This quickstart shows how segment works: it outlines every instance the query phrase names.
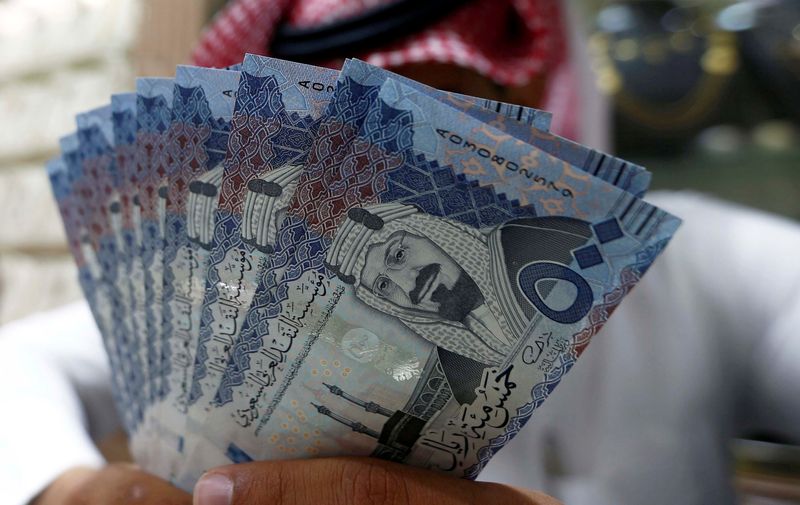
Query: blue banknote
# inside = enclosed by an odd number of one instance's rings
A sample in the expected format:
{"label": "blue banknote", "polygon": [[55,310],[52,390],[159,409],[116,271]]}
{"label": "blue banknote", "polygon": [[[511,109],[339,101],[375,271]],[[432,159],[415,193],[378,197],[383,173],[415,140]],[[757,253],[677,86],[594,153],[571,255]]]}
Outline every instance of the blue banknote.
{"label": "blue banknote", "polygon": [[[267,118],[282,125],[277,133],[265,128],[255,128],[249,123],[243,123],[247,131],[247,142],[231,143],[231,156],[238,156],[242,161],[233,159],[232,164],[243,165],[245,170],[228,170],[222,185],[231,191],[230,204],[220,203],[221,207],[230,207],[229,214],[236,217],[217,225],[215,240],[220,238],[221,247],[216,247],[215,264],[225,261],[223,266],[230,274],[236,272],[230,261],[245,266],[241,279],[235,279],[237,300],[232,306],[213,299],[206,306],[203,327],[210,330],[201,337],[196,368],[195,390],[190,398],[190,404],[203,395],[197,379],[209,388],[216,388],[219,381],[217,370],[226,365],[227,353],[236,338],[250,300],[260,278],[281,211],[301,170],[310,137],[315,132],[309,126],[327,105],[337,72],[273,59],[248,55],[242,67],[250,80],[242,84],[248,88],[241,90],[239,102],[249,106],[237,113],[241,118],[248,114],[252,122]],[[499,110],[537,128],[549,127],[550,114],[538,110],[469,97],[461,97],[487,107]],[[211,272],[208,286],[230,286],[225,273]],[[266,160],[261,145],[270,145],[277,139],[275,152]],[[276,164],[285,166],[281,171],[261,177]],[[269,195],[266,188],[274,188],[276,195]],[[249,94],[258,93],[256,100],[248,99]],[[224,334],[211,337],[212,330]],[[286,166],[290,157],[295,166]],[[356,124],[359,118],[352,118],[351,124]],[[305,116],[307,109],[314,112]],[[307,130],[309,137],[302,138]],[[259,135],[269,137],[262,140]]]}
{"label": "blue banknote", "polygon": [[[222,376],[214,401],[214,409],[206,421],[206,432],[214,432],[219,437],[215,445],[224,447],[233,438],[245,446],[255,443],[253,433],[246,430],[211,430],[212,426],[248,427],[257,422],[261,412],[270,400],[266,386],[274,380],[275,368],[281,365],[275,353],[263,347],[275,331],[276,318],[280,313],[280,300],[286,295],[275,290],[283,274],[286,256],[270,258],[269,266],[259,280],[252,305],[241,327],[240,335],[232,346],[230,360]],[[442,92],[403,78],[403,83],[413,86],[418,91],[444,101],[471,117],[484,121],[520,140],[533,143],[561,159],[574,159],[582,171],[581,178],[591,179],[590,171],[598,171],[610,181],[629,191],[642,193],[649,182],[649,175],[643,168],[595,152],[578,144],[545,132],[535,126],[546,127],[550,117],[537,110]],[[322,152],[312,153],[310,162],[314,163],[314,155],[331,161],[339,154],[331,145],[341,150],[352,142],[372,100],[376,100],[381,84],[395,75],[357,60],[348,60],[342,72],[342,77],[350,80],[344,91],[335,95],[327,116],[322,120],[317,144],[324,147]],[[604,159],[613,161],[589,163],[589,161]],[[336,141],[325,140],[325,136],[332,136]],[[609,164],[619,170],[607,169]]]}
{"label": "blue banknote", "polygon": [[580,169],[640,197],[647,191],[651,180],[651,175],[645,168],[627,161],[595,150],[549,132],[549,117],[543,118],[540,111],[487,100],[479,101],[470,97],[444,92],[356,59],[348,60],[342,72],[360,84],[378,86],[390,78],[398,81],[418,91],[447,102],[454,107],[462,110],[467,114],[500,130]]}
{"label": "blue banknote", "polygon": [[[390,79],[382,84],[375,100],[367,100],[366,117],[347,148],[329,157],[342,132],[317,137],[274,245],[270,261],[283,267],[270,305],[261,307],[251,361],[260,360],[257,408],[241,412],[252,437],[245,446],[233,439],[225,452],[231,461],[344,454],[371,455],[474,478],[489,458],[511,438],[555,387],[622,298],[641,277],[680,224],[677,219],[573,165],[415,89]],[[341,80],[332,104],[340,98],[342,123],[363,105],[369,89],[345,78]]]}
{"label": "blue banknote", "polygon": [[[492,119],[499,120],[503,118],[514,118],[513,123],[526,131],[533,129],[538,130],[548,128],[551,118],[551,114],[536,109],[503,103],[490,100],[443,92],[425,87],[425,91],[439,96],[453,99],[464,107],[473,107],[468,110],[477,117],[485,118],[488,113]],[[226,367],[214,402],[218,406],[231,400],[234,395],[232,390],[234,386],[243,384],[233,376],[241,376],[236,366],[236,360],[232,360]],[[365,77],[362,81],[370,80],[366,74],[371,74],[377,69],[357,60],[348,60],[345,66],[345,74],[349,71]],[[355,136],[356,129],[365,115],[361,112],[357,111],[349,118],[346,126],[350,127],[349,136]],[[343,124],[335,122],[340,119],[334,115],[333,121],[328,121],[324,117],[322,124],[325,131],[338,130]],[[271,264],[270,272],[266,276],[271,278],[280,277],[280,270]],[[373,82],[381,82],[386,78],[382,76],[379,81],[373,77],[369,83],[364,82],[365,85],[372,85],[376,92],[378,88]],[[253,351],[257,350],[246,343],[234,347]],[[249,402],[253,397],[241,393],[237,396],[242,400]],[[321,84],[305,81],[304,85],[322,89]],[[255,61],[270,61],[269,59],[253,57]],[[263,280],[265,275],[257,274],[255,280]],[[346,142],[339,142],[338,149],[347,146]],[[336,152],[333,148],[325,154],[331,156]],[[366,99],[374,99],[374,94],[370,95],[365,93]],[[232,409],[236,410],[241,406],[233,406]],[[366,110],[365,106],[361,107],[360,111]],[[288,191],[282,190],[282,194]]]}
{"label": "blue banknote", "polygon": [[87,195],[92,195],[95,187],[83,176],[83,166],[80,159],[80,142],[76,133],[60,138],[62,156],[48,164],[47,170],[68,239],[69,246],[78,268],[79,281],[99,329],[112,367],[119,372],[112,378],[112,387],[122,421],[126,430],[131,430],[141,416],[135,405],[130,399],[131,395],[128,381],[132,376],[130,369],[126,368],[117,342],[114,338],[112,297],[90,237],[90,229],[92,225],[92,210],[87,199]]}
{"label": "blue banknote", "polygon": [[[118,252],[120,257],[118,261],[123,265],[124,277],[128,280],[131,328],[136,345],[133,352],[137,353],[143,376],[149,379],[148,358],[148,337],[144,271],[141,254],[141,208],[138,197],[138,169],[136,161],[136,93],[131,93],[111,95],[111,103],[114,144],[120,211],[117,216],[120,220],[121,243]],[[145,381],[141,394],[143,398],[150,398],[149,381]]]}
{"label": "blue banknote", "polygon": [[[305,95],[314,99],[314,116],[309,118],[309,125],[319,115],[319,111],[327,106],[337,72],[262,57],[248,56],[243,66],[249,88],[240,92],[239,103],[246,103],[247,93],[256,94],[262,99],[256,106],[236,115],[243,116],[245,112],[251,116],[250,122],[242,124],[250,145],[239,143],[231,154],[246,160],[245,170],[231,171],[226,176],[232,183],[222,185],[235,193],[234,198],[242,198],[242,210],[230,212],[231,219],[218,219],[215,240],[221,236],[220,229],[225,233],[224,247],[216,248],[218,261],[225,260],[223,271],[209,274],[216,277],[206,285],[231,286],[225,276],[233,273],[242,275],[235,283],[236,304],[225,300],[213,300],[210,306],[217,309],[202,323],[207,335],[202,335],[197,353],[197,369],[209,394],[204,394],[202,387],[194,390],[198,398],[205,396],[204,403],[196,407],[197,414],[191,417],[202,422],[207,429],[199,427],[192,431],[207,432],[217,424],[216,416],[229,416],[216,410],[221,404],[214,399],[221,379],[229,387],[228,353],[235,342],[254,291],[263,277],[279,275],[277,270],[264,271],[277,225],[304,163],[304,156],[314,132],[311,128],[301,145],[300,130],[283,110],[268,110],[276,102],[291,110],[295,103],[308,100]],[[530,127],[547,128],[551,115],[538,110],[469,97],[461,98],[518,118]],[[267,135],[273,135],[288,148],[277,145],[277,155],[268,160],[270,165],[264,170],[263,153],[251,146],[273,142]],[[252,122],[261,120],[261,116],[277,120],[284,130],[276,135],[265,128],[254,128]],[[229,398],[237,397],[240,404],[252,401],[252,391],[244,391],[235,396],[229,388]],[[282,163],[281,171],[257,176],[260,169],[263,174]],[[246,268],[241,273],[231,266],[231,261]],[[241,405],[229,405],[226,411],[236,412]],[[350,117],[352,127],[363,117]],[[212,335],[214,325],[222,335]],[[254,383],[248,382],[245,387],[252,390]],[[210,409],[208,404],[211,400],[217,405]],[[206,294],[220,297],[212,291]],[[295,89],[285,85],[288,81]],[[256,136],[247,129],[257,131]],[[337,125],[325,125],[333,129]],[[241,243],[233,242],[240,237]],[[235,255],[238,250],[241,258]]]}
{"label": "blue banknote", "polygon": [[162,322],[163,284],[163,247],[167,193],[166,178],[169,169],[175,162],[170,141],[170,129],[172,118],[173,79],[163,78],[138,78],[136,82],[137,103],[136,108],[137,131],[136,136],[136,159],[139,191],[138,196],[141,212],[141,260],[144,268],[146,304],[148,360],[147,366],[150,386],[148,406],[164,397],[165,385],[164,374]]}
{"label": "blue banknote", "polygon": [[[163,354],[166,370],[165,398],[158,405],[156,414],[164,428],[173,434],[183,434],[196,342],[199,335],[200,319],[215,216],[231,120],[239,79],[239,72],[196,67],[178,66],[176,73],[172,106],[173,115],[171,139],[175,161],[167,173],[167,204],[165,220],[166,227],[163,260]],[[182,449],[182,437],[173,437],[179,444],[170,451],[173,460],[178,459]]]}
{"label": "blue banknote", "polygon": [[271,59],[248,56],[243,64],[223,170],[218,206],[215,213],[213,233],[203,235],[211,249],[192,382],[188,400],[189,406],[188,419],[199,426],[206,417],[209,401],[218,386],[219,376],[227,363],[227,353],[235,338],[270,250],[276,231],[276,218],[288,202],[289,191],[301,170],[319,119],[329,99],[338,72]]}
{"label": "blue banknote", "polygon": [[123,366],[131,374],[126,378],[131,394],[130,400],[136,403],[137,412],[142,412],[144,393],[149,385],[144,379],[142,366],[138,359],[138,347],[132,327],[132,318],[129,281],[121,255],[123,249],[121,204],[120,197],[121,180],[116,161],[111,106],[107,105],[75,116],[79,141],[79,160],[82,170],[81,175],[91,193],[84,192],[84,203],[89,212],[90,223],[88,236],[96,259],[99,265],[111,307],[112,339],[118,347]]}

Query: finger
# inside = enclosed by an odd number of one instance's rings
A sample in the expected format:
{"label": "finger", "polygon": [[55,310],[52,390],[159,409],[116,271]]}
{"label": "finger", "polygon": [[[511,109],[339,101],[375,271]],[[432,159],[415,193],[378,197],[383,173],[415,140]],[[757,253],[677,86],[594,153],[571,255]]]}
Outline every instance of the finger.
{"label": "finger", "polygon": [[403,465],[370,458],[324,458],[308,460],[258,462],[218,468],[205,474],[195,488],[193,505],[402,505],[434,503],[438,505],[453,505],[493,503],[504,503],[514,505],[558,505],[553,499],[541,494],[490,483],[477,483]]}
{"label": "finger", "polygon": [[125,464],[114,464],[106,467],[101,470],[92,478],[84,482],[66,502],[67,504],[94,505],[187,505],[192,503],[191,495],[173,486],[168,482],[142,471],[133,465]]}

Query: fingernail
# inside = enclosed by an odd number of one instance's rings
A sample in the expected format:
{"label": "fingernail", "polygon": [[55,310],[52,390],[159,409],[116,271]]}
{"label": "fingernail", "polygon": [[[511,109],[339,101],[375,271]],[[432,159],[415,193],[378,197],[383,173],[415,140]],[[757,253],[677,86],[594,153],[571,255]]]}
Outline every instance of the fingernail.
{"label": "fingernail", "polygon": [[193,499],[193,505],[231,505],[233,492],[233,482],[227,477],[220,474],[212,473],[204,476],[198,481],[194,488]]}

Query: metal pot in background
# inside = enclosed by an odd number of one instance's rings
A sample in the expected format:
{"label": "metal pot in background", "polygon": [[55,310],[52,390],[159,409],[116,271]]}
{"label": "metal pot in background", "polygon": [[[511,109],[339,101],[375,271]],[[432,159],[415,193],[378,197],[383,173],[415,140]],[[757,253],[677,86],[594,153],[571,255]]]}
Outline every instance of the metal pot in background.
{"label": "metal pot in background", "polygon": [[741,130],[743,136],[768,122],[772,131],[776,120],[800,121],[800,3],[792,0],[747,0],[718,4],[678,2],[665,0],[633,1],[611,2],[598,11],[590,43],[599,86],[611,96],[614,104],[618,151],[679,154],[707,128],[721,124],[730,125]]}

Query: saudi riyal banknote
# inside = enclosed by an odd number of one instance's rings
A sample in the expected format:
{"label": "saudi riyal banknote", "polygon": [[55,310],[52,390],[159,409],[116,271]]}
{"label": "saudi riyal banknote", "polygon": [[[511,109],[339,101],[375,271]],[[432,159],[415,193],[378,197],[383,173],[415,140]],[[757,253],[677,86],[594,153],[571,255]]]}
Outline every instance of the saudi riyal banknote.
{"label": "saudi riyal banknote", "polygon": [[481,101],[461,95],[443,92],[386,70],[356,59],[348,60],[342,73],[363,86],[381,86],[389,77],[420,92],[446,102],[453,107],[504,132],[580,169],[640,197],[647,191],[652,175],[643,167],[593,149],[549,132],[550,117],[542,115],[541,111],[490,101]]}
{"label": "saudi riyal banknote", "polygon": [[[217,455],[221,461],[233,458],[229,449],[231,441],[237,446],[249,446],[257,443],[257,435],[247,428],[256,423],[271,399],[265,392],[269,383],[274,379],[275,369],[282,366],[281,361],[274,359],[277,355],[263,347],[268,343],[277,323],[275,319],[280,312],[280,302],[286,295],[275,290],[282,277],[287,255],[270,257],[264,275],[258,276],[259,282],[251,308],[231,349],[229,362],[224,372],[202,431],[216,434]],[[414,89],[444,101],[472,117],[485,121],[506,133],[525,141],[535,141],[561,157],[581,159],[583,171],[596,171],[603,163],[587,164],[588,159],[607,159],[619,170],[605,170],[604,175],[629,191],[644,192],[650,176],[643,168],[608,157],[543,131],[533,125],[546,127],[550,117],[536,110],[446,93],[414,83]],[[395,75],[357,60],[348,60],[340,78],[348,80],[341,93],[336,93],[326,116],[322,119],[317,142],[321,149],[311,155],[310,163],[316,163],[314,156],[332,162],[355,138],[369,108],[369,104],[376,99],[382,83]],[[229,430],[211,430],[215,426],[232,426]],[[204,461],[209,459],[210,448],[205,450],[206,456],[195,460]],[[403,83],[412,82],[404,78]]]}
{"label": "saudi riyal banknote", "polygon": [[164,391],[163,373],[165,366],[163,359],[162,311],[163,295],[163,245],[167,194],[166,177],[170,166],[175,162],[171,153],[169,137],[172,118],[171,110],[174,81],[168,78],[138,78],[136,82],[137,103],[136,108],[137,131],[136,136],[136,157],[139,191],[137,195],[141,211],[141,260],[144,268],[147,325],[148,369],[150,388],[147,406],[162,398]]}
{"label": "saudi riyal banknote", "polygon": [[131,308],[131,286],[122,256],[124,249],[120,194],[121,180],[116,161],[111,105],[106,105],[78,115],[76,119],[82,179],[85,183],[84,191],[92,191],[85,194],[85,201],[90,217],[88,235],[91,246],[92,260],[97,262],[111,306],[111,323],[112,339],[118,347],[120,359],[124,362],[123,369],[130,372],[127,382],[130,392],[130,400],[136,404],[136,410],[141,416],[148,387],[137,351],[139,343],[135,339]]}
{"label": "saudi riyal banknote", "polygon": [[178,67],[175,79],[138,79],[136,92],[112,96],[111,105],[78,116],[78,134],[62,138],[62,155],[48,163],[48,172],[85,292],[111,361],[113,391],[138,464],[188,490],[206,469],[231,462],[338,455],[369,455],[471,478],[520,429],[568,371],[616,307],[667,244],[680,220],[640,200],[651,180],[646,169],[549,133],[549,112],[443,92],[356,60],[348,60],[341,72],[249,55],[241,66],[224,70]]}
{"label": "saudi riyal banknote", "polygon": [[[271,247],[275,232],[275,221],[262,218],[273,210],[275,197],[296,179],[314,133],[316,124],[328,100],[338,72],[275,60],[247,58],[243,65],[228,142],[227,156],[224,163],[218,204],[213,221],[213,233],[205,232],[212,240],[200,329],[192,381],[188,399],[189,406],[187,434],[195,433],[207,414],[208,398],[214,394],[219,381],[219,374],[227,364],[227,353],[236,336]],[[187,453],[192,454],[192,439],[187,441]],[[278,172],[274,170],[288,165],[294,168]]]}
{"label": "saudi riyal banknote", "polygon": [[[262,288],[264,279],[279,277],[282,273],[274,264],[266,271],[264,267],[272,245],[266,240],[273,236],[294,186],[294,182],[302,169],[303,158],[297,156],[295,166],[286,166],[273,175],[282,177],[285,181],[277,179],[273,182],[266,178],[256,179],[251,175],[236,174],[241,179],[236,187],[239,192],[246,182],[248,187],[241,212],[244,228],[239,228],[245,247],[255,245],[253,253],[259,257],[257,262],[248,261],[248,268],[237,284],[237,290],[249,292]],[[208,432],[209,427],[218,425],[220,416],[229,421],[231,416],[242,422],[246,416],[237,414],[244,409],[252,410],[252,403],[260,400],[254,392],[258,387],[257,381],[244,381],[236,357],[228,357],[230,350],[247,353],[256,351],[251,342],[239,342],[239,329],[248,322],[242,319],[247,312],[250,296],[247,302],[236,307],[237,319],[229,318],[226,322],[229,333],[225,339],[218,340],[216,348],[212,353],[219,364],[226,363],[220,377],[216,370],[204,372],[212,379],[206,381],[211,394],[205,394],[206,402],[213,401],[214,407],[204,406],[205,412],[192,417],[203,422],[203,427],[189,431]],[[269,105],[283,102],[282,90],[267,79],[276,67],[306,71],[294,80],[300,92],[330,93],[333,88],[330,82],[335,73],[313,67],[304,67],[277,60],[248,55],[244,65],[245,73],[256,71],[262,79],[261,86],[257,90],[261,96],[273,98],[261,102]],[[459,95],[459,102],[478,104],[483,108],[497,111],[520,120],[525,128],[548,128],[551,114],[533,109]],[[374,99],[374,95],[362,97],[362,108],[353,108],[355,112],[346,125],[351,136],[356,134],[357,124],[363,119],[368,101]],[[329,105],[324,95],[319,98],[317,108]],[[262,189],[273,187],[272,193],[251,191],[257,186]],[[322,128],[337,129],[343,125],[327,123]],[[336,149],[345,147],[347,142],[341,142],[336,146],[331,146],[330,154]],[[220,461],[230,461],[221,450],[218,455]],[[235,224],[226,227],[229,234],[235,234]],[[327,76],[327,85],[319,75]],[[230,255],[231,246],[224,250]],[[240,94],[240,102],[247,95]],[[284,161],[282,156],[273,161]],[[281,116],[273,112],[272,117]]]}
{"label": "saudi riyal banknote", "polygon": [[[239,79],[239,72],[195,67],[179,66],[176,71],[173,95],[171,137],[174,155],[173,164],[168,167],[163,266],[163,351],[167,367],[164,399],[157,404],[157,416],[166,430],[175,435],[183,433],[186,419],[188,394],[192,375],[209,257],[216,210],[231,120]],[[170,438],[176,445],[165,448],[161,463],[171,468],[166,473],[176,473],[183,449],[181,435]]]}
{"label": "saudi riyal banknote", "polygon": [[[129,287],[130,318],[135,346],[130,352],[137,354],[143,377],[149,379],[148,330],[147,326],[144,270],[141,254],[142,238],[141,225],[141,207],[138,195],[139,172],[136,157],[136,93],[131,93],[112,95],[111,103],[114,144],[118,188],[121,244],[118,261],[121,265]],[[150,398],[150,380],[146,380],[140,392],[141,398]]]}
{"label": "saudi riyal banknote", "polygon": [[[630,194],[426,94],[390,80],[381,86],[377,100],[371,101],[357,137],[336,157],[326,151],[338,139],[319,134],[290,204],[271,257],[285,265],[272,306],[264,307],[251,360],[261,360],[258,411],[245,410],[253,443],[246,446],[231,441],[226,453],[234,461],[341,454],[368,454],[471,477],[517,431],[565,373],[619,300],[638,280],[677,227],[679,221]],[[361,107],[364,87],[345,79],[336,91]]]}
{"label": "saudi riyal banknote", "polygon": [[93,217],[90,201],[95,189],[84,176],[80,152],[80,142],[76,133],[60,138],[61,157],[48,163],[48,173],[68,238],[71,253],[75,259],[78,270],[79,281],[99,329],[112,367],[116,371],[112,378],[112,388],[122,422],[126,429],[132,429],[140,415],[131,397],[130,388],[127,381],[132,380],[132,372],[122,358],[118,342],[114,339],[112,298],[110,289],[105,280],[90,237]]}
{"label": "saudi riyal banknote", "polygon": [[[268,255],[280,216],[302,167],[311,136],[315,135],[315,120],[328,104],[337,72],[273,59],[248,55],[243,66],[248,81],[243,81],[238,100],[237,117],[250,117],[247,123],[240,119],[248,136],[245,142],[235,139],[230,153],[232,168],[223,174],[223,188],[228,188],[231,197],[223,196],[220,206],[226,214],[217,224],[214,266],[207,287],[232,286],[225,278],[235,276],[234,301],[228,302],[209,292],[211,297],[205,307],[203,326],[206,332],[201,338],[197,353],[196,374],[190,404],[203,397],[212,402],[221,379],[225,383],[228,354],[237,337],[254,292],[264,273],[265,259]],[[537,128],[546,128],[550,121],[550,114],[538,110],[467,97],[461,99],[499,110]],[[270,121],[274,129],[254,126],[265,120]],[[356,125],[363,116],[351,118],[350,126]],[[280,171],[271,173],[276,166]]]}

